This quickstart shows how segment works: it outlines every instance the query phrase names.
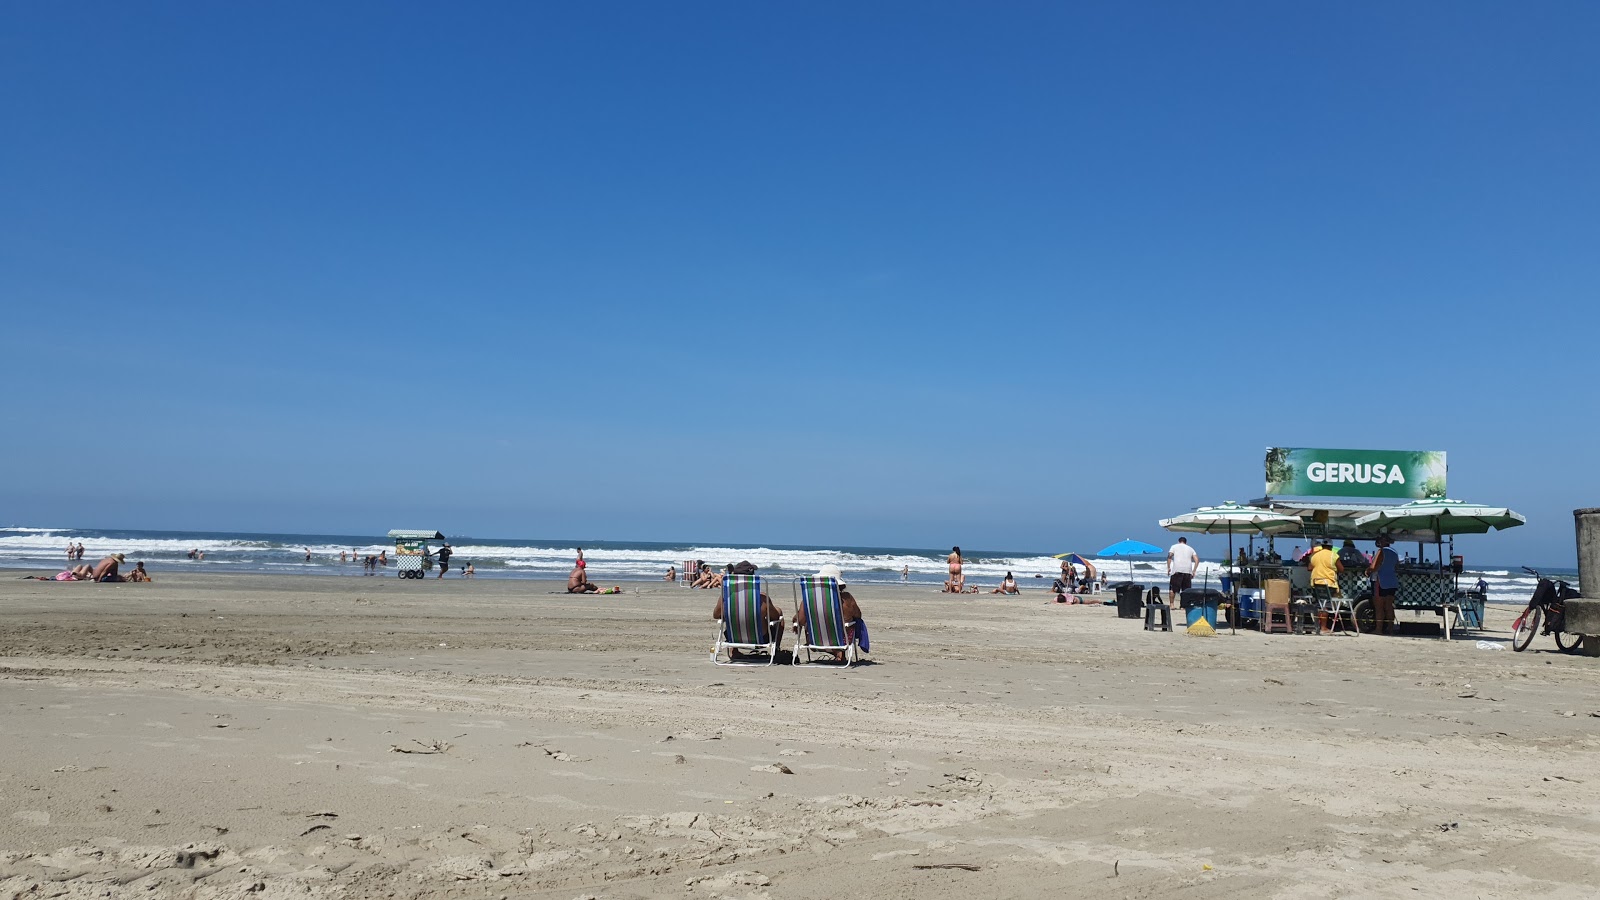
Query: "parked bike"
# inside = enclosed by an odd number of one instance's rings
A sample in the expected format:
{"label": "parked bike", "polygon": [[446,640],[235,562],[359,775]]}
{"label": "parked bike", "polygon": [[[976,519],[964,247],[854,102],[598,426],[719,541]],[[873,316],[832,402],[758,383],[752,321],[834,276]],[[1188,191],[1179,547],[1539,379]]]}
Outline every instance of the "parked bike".
{"label": "parked bike", "polygon": [[[1529,604],[1513,624],[1512,649],[1519,652],[1527,648],[1536,634],[1553,634],[1558,648],[1563,652],[1572,653],[1580,648],[1582,641],[1581,635],[1565,632],[1565,601],[1581,595],[1564,580],[1546,578],[1535,569],[1522,567],[1538,580]],[[1541,620],[1544,627],[1540,631]]]}

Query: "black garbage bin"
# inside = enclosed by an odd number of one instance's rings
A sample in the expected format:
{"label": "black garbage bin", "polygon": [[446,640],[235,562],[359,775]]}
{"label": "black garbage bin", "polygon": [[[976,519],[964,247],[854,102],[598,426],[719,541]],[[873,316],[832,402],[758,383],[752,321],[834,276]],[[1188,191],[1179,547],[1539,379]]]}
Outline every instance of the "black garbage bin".
{"label": "black garbage bin", "polygon": [[1139,584],[1129,581],[1124,581],[1113,586],[1116,596],[1117,613],[1119,618],[1142,618],[1144,609],[1144,603],[1142,589]]}

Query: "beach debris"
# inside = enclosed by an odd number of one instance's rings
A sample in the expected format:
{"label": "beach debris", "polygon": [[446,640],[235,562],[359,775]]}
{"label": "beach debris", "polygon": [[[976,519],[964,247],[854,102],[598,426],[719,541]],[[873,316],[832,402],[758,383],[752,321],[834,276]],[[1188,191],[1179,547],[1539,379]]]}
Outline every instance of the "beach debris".
{"label": "beach debris", "polygon": [[1566,710],[1568,711],[1563,711],[1559,714],[1564,717],[1575,717],[1577,712],[1570,710]]}
{"label": "beach debris", "polygon": [[317,824],[309,827],[305,831],[301,832],[299,836],[303,837],[311,834],[314,832],[322,830],[331,830],[331,826],[324,824]]}
{"label": "beach debris", "polygon": [[1459,822],[1451,822],[1447,823],[1441,823],[1436,826],[1440,832],[1448,832],[1458,830],[1459,826]]}
{"label": "beach debris", "polygon": [[305,818],[328,818],[326,819],[338,818],[338,813],[331,811],[317,811],[305,815]]}
{"label": "beach debris", "polygon": [[776,763],[763,766],[755,766],[751,767],[751,771],[776,773],[781,774],[792,775],[795,773],[788,767],[780,763]]}
{"label": "beach debris", "polygon": [[390,752],[425,755],[430,754],[442,754],[448,752],[452,745],[444,741],[436,740],[425,743],[419,740],[413,739],[412,743],[417,744],[415,748],[402,745],[391,745]]}
{"label": "beach debris", "polygon": [[1272,684],[1280,686],[1286,686],[1286,682],[1277,678],[1267,677],[1263,679],[1263,683]]}
{"label": "beach debris", "polygon": [[914,864],[911,868],[921,870],[950,869],[977,872],[982,870],[982,866],[972,864],[950,863],[943,864]]}
{"label": "beach debris", "polygon": [[1476,649],[1483,650],[1501,650],[1505,649],[1504,645],[1500,643],[1484,640],[1478,640],[1475,645]]}

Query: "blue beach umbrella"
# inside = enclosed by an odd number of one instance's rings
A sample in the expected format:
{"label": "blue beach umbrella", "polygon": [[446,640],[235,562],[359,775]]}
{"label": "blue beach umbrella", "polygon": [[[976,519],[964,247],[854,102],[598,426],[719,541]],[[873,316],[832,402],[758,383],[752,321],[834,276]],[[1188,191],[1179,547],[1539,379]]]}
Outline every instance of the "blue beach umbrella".
{"label": "blue beach umbrella", "polygon": [[1125,539],[1100,550],[1097,556],[1102,557],[1127,557],[1157,555],[1166,553],[1162,548],[1143,542],[1130,539]]}
{"label": "blue beach umbrella", "polygon": [[1165,555],[1165,551],[1161,548],[1147,543],[1130,539],[1125,539],[1103,548],[1096,556],[1104,558],[1115,558],[1126,559],[1129,565],[1128,580],[1134,581],[1134,559]]}

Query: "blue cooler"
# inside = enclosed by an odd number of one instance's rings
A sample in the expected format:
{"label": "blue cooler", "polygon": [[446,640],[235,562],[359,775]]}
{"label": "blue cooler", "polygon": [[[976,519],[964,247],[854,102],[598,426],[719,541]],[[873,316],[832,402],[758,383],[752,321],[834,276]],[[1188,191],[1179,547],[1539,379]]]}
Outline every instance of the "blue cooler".
{"label": "blue cooler", "polygon": [[1264,600],[1262,592],[1258,590],[1249,590],[1240,592],[1239,599],[1239,620],[1258,620],[1263,616]]}
{"label": "blue cooler", "polygon": [[1232,584],[1232,577],[1227,575],[1220,576],[1221,590],[1224,595],[1231,594]]}

